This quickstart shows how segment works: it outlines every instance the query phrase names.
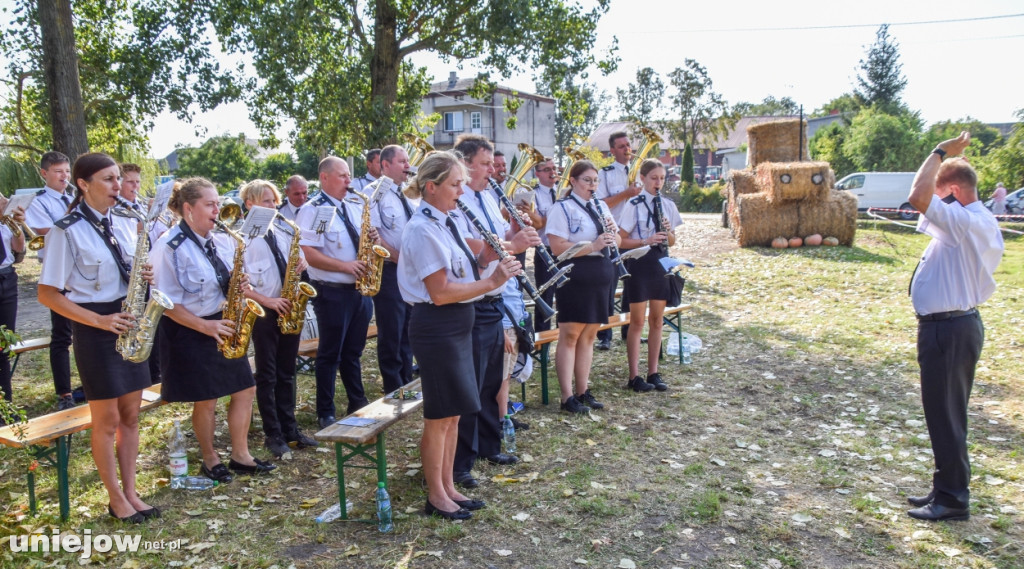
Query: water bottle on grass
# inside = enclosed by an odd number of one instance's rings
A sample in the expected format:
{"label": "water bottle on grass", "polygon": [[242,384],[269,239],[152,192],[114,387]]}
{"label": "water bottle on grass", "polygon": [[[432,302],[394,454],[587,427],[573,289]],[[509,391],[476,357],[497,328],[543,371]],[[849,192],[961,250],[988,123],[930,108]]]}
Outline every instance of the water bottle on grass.
{"label": "water bottle on grass", "polygon": [[188,472],[187,449],[184,437],[180,428],[180,421],[176,420],[173,423],[173,428],[170,436],[168,448],[170,479],[170,486],[173,488],[181,488],[182,479],[186,477]]}
{"label": "water bottle on grass", "polygon": [[378,488],[376,492],[377,515],[378,521],[378,528],[381,533],[388,533],[394,530],[392,519],[392,510],[390,497],[386,489],[385,482],[378,482]]}
{"label": "water bottle on grass", "polygon": [[511,420],[510,415],[506,414],[502,422],[503,439],[506,453],[513,454],[516,452],[516,438],[515,427]]}

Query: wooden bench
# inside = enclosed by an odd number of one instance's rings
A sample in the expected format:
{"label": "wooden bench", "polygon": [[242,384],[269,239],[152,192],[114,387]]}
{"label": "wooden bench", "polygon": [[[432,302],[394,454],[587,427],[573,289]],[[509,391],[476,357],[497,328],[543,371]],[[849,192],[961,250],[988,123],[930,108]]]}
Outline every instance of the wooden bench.
{"label": "wooden bench", "polygon": [[[537,332],[535,339],[535,350],[531,355],[540,362],[541,386],[542,404],[549,405],[548,380],[549,373],[548,366],[550,359],[550,347],[558,339],[558,328]],[[689,310],[692,305],[686,304],[681,304],[675,307],[666,307],[663,317],[665,323],[677,336],[682,346],[681,316],[683,312]],[[611,329],[629,324],[630,315],[626,313],[611,315],[607,323],[600,326],[599,330]],[[525,384],[522,384],[522,400],[526,400]],[[682,350],[680,350],[679,363],[682,363]]]}
{"label": "wooden bench", "polygon": [[[70,508],[68,472],[71,438],[73,434],[90,429],[92,425],[90,410],[88,405],[82,405],[69,409],[55,412],[30,419],[25,422],[0,427],[0,444],[15,448],[26,448],[35,461],[41,460],[57,468],[58,490],[61,520],[68,521]],[[159,396],[162,385],[157,384],[145,389],[156,397],[145,393],[140,406],[140,413],[159,407],[165,403]],[[35,514],[36,510],[35,483],[35,472],[30,469],[27,475],[30,511]],[[147,397],[155,400],[147,401]]]}
{"label": "wooden bench", "polygon": [[16,343],[12,350],[14,354],[14,358],[11,364],[11,376],[14,374],[21,356],[24,353],[49,348],[50,344],[50,338],[37,338]]}
{"label": "wooden bench", "polygon": [[[385,432],[389,427],[405,418],[422,407],[423,401],[420,392],[420,380],[416,379],[401,389],[416,392],[419,397],[412,399],[391,398],[390,393],[343,419],[360,418],[374,421],[364,426],[345,425],[336,423],[321,430],[314,435],[317,440],[334,443],[336,463],[339,502],[341,510],[341,519],[348,519],[344,470],[346,466],[354,468],[377,469],[377,481],[387,483],[385,442]],[[372,466],[347,463],[360,456],[369,461]]]}
{"label": "wooden bench", "polygon": [[[312,373],[315,371],[315,360],[319,342],[319,337],[300,341],[299,349],[297,357],[297,372]],[[367,332],[367,340],[377,337],[377,325],[369,325]]]}

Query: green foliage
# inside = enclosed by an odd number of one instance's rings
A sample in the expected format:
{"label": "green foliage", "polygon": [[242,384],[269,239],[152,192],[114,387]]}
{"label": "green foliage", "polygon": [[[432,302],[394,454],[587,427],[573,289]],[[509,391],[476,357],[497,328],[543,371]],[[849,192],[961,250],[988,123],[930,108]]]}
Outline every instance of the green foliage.
{"label": "green foliage", "polygon": [[856,167],[842,152],[842,147],[850,128],[837,123],[832,123],[818,130],[809,141],[810,156],[813,160],[829,162],[838,179],[856,171]]}
{"label": "green foliage", "polygon": [[672,195],[679,212],[690,212],[713,213],[721,211],[722,196],[721,192],[724,186],[721,182],[705,188],[693,182],[684,182],[680,184],[679,193]]}
{"label": "green foliage", "polygon": [[991,127],[980,121],[968,117],[957,121],[946,120],[932,124],[922,136],[922,145],[926,148],[932,148],[940,142],[959,136],[961,132],[965,130],[970,132],[971,138],[970,144],[965,152],[966,157],[971,159],[989,154],[992,150],[1004,144],[1003,138],[998,129]]}
{"label": "green foliage", "polygon": [[36,164],[31,162],[19,160],[7,153],[0,153],[0,193],[7,196],[11,195],[17,189],[26,188],[41,187],[42,183]]}
{"label": "green foliage", "polygon": [[178,169],[176,173],[178,177],[200,176],[208,178],[218,186],[221,193],[236,188],[242,183],[254,177],[257,172],[256,148],[246,143],[244,136],[221,135],[209,139],[197,148],[179,148],[178,153]]}
{"label": "green foliage", "polygon": [[997,183],[1002,182],[1010,192],[1024,186],[1024,109],[1019,109],[1015,115],[1022,122],[1018,122],[1004,144],[992,150],[985,156],[975,161],[979,174],[979,189],[985,197],[989,196]]}
{"label": "green foliage", "polygon": [[296,172],[296,163],[290,153],[275,153],[267,156],[259,165],[259,176],[263,179],[274,182],[279,188],[283,188],[285,181]]}
{"label": "green foliage", "polygon": [[561,156],[565,156],[565,151],[585,143],[589,135],[605,117],[604,106],[608,99],[607,93],[597,90],[591,85],[575,83],[573,77],[567,75],[553,92],[548,91],[548,86],[541,84],[537,85],[538,93],[554,97],[556,101],[555,116],[555,142],[556,152]]}
{"label": "green foliage", "polygon": [[854,93],[846,93],[831,100],[812,112],[810,116],[813,118],[828,116],[836,112],[844,114],[849,113],[854,114],[861,109],[861,104]]}
{"label": "green foliage", "polygon": [[665,91],[665,86],[655,70],[649,67],[637,69],[636,80],[628,85],[625,89],[617,88],[616,95],[621,112],[622,120],[631,122],[639,126],[652,127],[656,119],[656,112],[660,107]]}
{"label": "green foliage", "polygon": [[[669,74],[670,85],[675,89],[670,96],[673,118],[665,122],[669,132],[676,141],[689,144],[694,147],[711,148],[717,139],[729,131],[735,124],[738,118],[730,110],[729,106],[722,96],[713,91],[713,83],[705,68],[693,59],[686,59],[683,67],[677,68]],[[696,140],[699,134],[702,141]]]}
{"label": "green foliage", "polygon": [[860,60],[861,73],[857,77],[857,87],[854,93],[863,107],[875,106],[887,113],[895,114],[905,107],[899,97],[908,82],[902,74],[902,66],[899,62],[899,44],[888,34],[888,24],[883,24],[877,30],[875,43],[868,48],[866,60]]}
{"label": "green foliage", "polygon": [[854,119],[841,146],[841,153],[849,160],[856,171],[872,171],[887,172],[916,170],[921,163],[923,150],[920,140],[920,120],[912,114],[891,115],[874,108],[862,110]]}
{"label": "green foliage", "polygon": [[681,181],[689,184],[694,182],[694,163],[692,146],[688,143],[686,143],[681,160]]}
{"label": "green foliage", "polygon": [[795,115],[799,113],[799,105],[788,96],[777,100],[773,96],[769,95],[763,99],[762,103],[751,103],[745,102],[737,103],[733,108],[733,113],[737,116],[782,116]]}

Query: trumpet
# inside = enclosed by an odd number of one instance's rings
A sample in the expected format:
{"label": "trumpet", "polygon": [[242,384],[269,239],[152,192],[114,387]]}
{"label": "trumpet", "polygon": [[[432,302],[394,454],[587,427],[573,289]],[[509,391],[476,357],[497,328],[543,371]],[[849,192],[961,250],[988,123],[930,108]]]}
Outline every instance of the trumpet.
{"label": "trumpet", "polygon": [[0,215],[0,222],[7,226],[11,230],[12,234],[23,233],[27,242],[27,246],[30,250],[37,251],[43,249],[45,242],[45,237],[38,234],[34,231],[23,221],[16,221],[12,215]]}

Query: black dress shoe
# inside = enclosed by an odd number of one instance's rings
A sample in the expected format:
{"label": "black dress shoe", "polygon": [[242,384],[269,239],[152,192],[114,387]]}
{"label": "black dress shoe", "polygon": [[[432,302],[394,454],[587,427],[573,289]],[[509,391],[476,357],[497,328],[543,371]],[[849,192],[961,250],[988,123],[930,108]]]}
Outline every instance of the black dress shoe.
{"label": "black dress shoe", "polygon": [[269,462],[254,458],[254,465],[246,465],[238,462],[233,459],[229,460],[229,468],[239,474],[263,474],[276,469],[276,465]]}
{"label": "black dress shoe", "polygon": [[146,510],[139,510],[138,513],[142,515],[144,519],[157,518],[161,518],[161,512],[159,508],[155,507],[152,507]]}
{"label": "black dress shoe", "polygon": [[660,373],[654,373],[649,375],[648,376],[646,382],[654,386],[658,391],[664,391],[668,389],[668,387],[661,378]]}
{"label": "black dress shoe", "polygon": [[118,517],[114,512],[111,505],[108,503],[108,512],[111,517],[125,523],[138,524],[142,523],[146,518],[143,514],[139,512],[135,512],[128,516],[122,517]]}
{"label": "black dress shoe", "polygon": [[468,510],[461,507],[457,511],[451,512],[441,510],[435,507],[427,500],[425,508],[425,513],[428,515],[434,515],[449,520],[464,520],[472,518],[472,513]]}
{"label": "black dress shoe", "polygon": [[474,511],[482,509],[486,506],[486,502],[482,500],[470,499],[465,500],[454,500],[454,502],[464,509],[470,511]]}
{"label": "black dress shoe", "polygon": [[505,466],[515,464],[519,462],[519,460],[516,456],[504,453],[501,453],[487,457],[486,458],[487,461],[496,464]]}
{"label": "black dress shoe", "polygon": [[294,443],[295,447],[299,449],[308,448],[314,448],[318,446],[318,442],[314,439],[306,435],[300,431],[298,431],[287,439],[289,443]]}
{"label": "black dress shoe", "polygon": [[327,416],[321,417],[318,420],[318,424],[320,429],[324,429],[336,423],[335,416],[331,415]]}
{"label": "black dress shoe", "polygon": [[601,340],[596,343],[596,348],[602,351],[606,351],[610,350],[611,346],[611,340]]}
{"label": "black dress shoe", "polygon": [[513,417],[509,417],[516,431],[522,431],[529,430],[529,424],[523,421],[519,421]]}
{"label": "black dress shoe", "polygon": [[648,392],[656,389],[655,385],[647,382],[640,376],[636,376],[628,382],[625,389],[631,389],[638,393]]}
{"label": "black dress shoe", "polygon": [[970,517],[969,508],[950,508],[933,502],[922,507],[909,510],[908,515],[913,518],[928,521],[949,521],[966,520]]}
{"label": "black dress shoe", "polygon": [[228,469],[223,463],[219,463],[211,468],[207,468],[206,463],[201,463],[200,473],[204,476],[225,485],[233,480],[233,476]]}
{"label": "black dress shoe", "polygon": [[453,478],[454,483],[463,488],[471,489],[476,488],[479,486],[478,480],[472,476],[471,472],[455,472]]}
{"label": "black dress shoe", "polygon": [[276,458],[280,459],[283,455],[291,452],[291,448],[282,439],[276,438],[268,438],[265,439],[264,447]]}
{"label": "black dress shoe", "polygon": [[908,502],[912,505],[916,507],[922,507],[927,505],[934,500],[934,490],[925,496],[908,496]]}

